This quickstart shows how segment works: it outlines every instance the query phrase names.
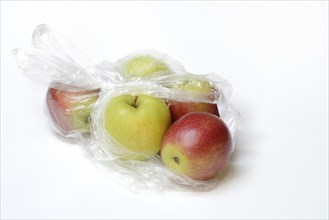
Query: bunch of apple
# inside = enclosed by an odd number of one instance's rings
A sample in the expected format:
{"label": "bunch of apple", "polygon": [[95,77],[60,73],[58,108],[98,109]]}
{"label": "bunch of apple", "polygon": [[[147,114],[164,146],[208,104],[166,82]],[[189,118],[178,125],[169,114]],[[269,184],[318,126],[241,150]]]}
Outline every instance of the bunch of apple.
{"label": "bunch of apple", "polygon": [[126,79],[133,78],[146,79],[151,76],[168,75],[159,84],[173,93],[173,97],[165,98],[142,93],[138,94],[120,94],[110,99],[106,104],[103,120],[91,118],[91,113],[100,93],[100,89],[89,91],[74,91],[49,88],[47,95],[47,105],[49,114],[56,127],[61,134],[66,135],[77,132],[82,133],[90,132],[90,122],[104,124],[105,133],[121,147],[131,153],[121,159],[128,160],[146,160],[153,155],[160,154],[163,164],[175,173],[181,174],[196,180],[207,180],[213,177],[227,165],[231,153],[232,143],[229,129],[220,117],[216,101],[219,95],[218,90],[210,81],[201,76],[190,74],[184,74],[180,75],[173,72],[169,65],[161,60],[148,55],[133,57],[120,66],[120,72]]}
{"label": "bunch of apple", "polygon": [[89,132],[91,120],[95,120],[94,123],[103,123],[108,136],[131,153],[122,159],[129,160],[146,160],[151,156],[160,153],[163,164],[176,173],[185,175],[196,180],[206,180],[212,178],[223,168],[227,165],[231,152],[232,144],[230,132],[224,122],[220,117],[216,101],[218,97],[218,90],[210,81],[201,76],[190,74],[175,75],[168,64],[151,56],[144,55],[131,58],[119,67],[121,72],[126,79],[135,78],[146,79],[151,76],[164,75],[170,76],[159,82],[162,86],[172,91],[174,98],[165,98],[144,94],[120,94],[110,99],[106,105],[103,120],[92,119],[90,114],[99,96],[100,90],[72,91],[49,88],[47,95],[47,105],[49,114],[56,127],[61,134],[66,135],[77,132],[84,133]]}
{"label": "bunch of apple", "polygon": [[212,178],[227,165],[232,151],[232,141],[230,131],[220,116],[225,112],[219,112],[224,108],[219,101],[224,99],[223,95],[216,82],[202,75],[197,75],[187,72],[181,64],[164,54],[153,51],[140,51],[124,57],[113,64],[105,61],[95,66],[63,36],[52,29],[43,24],[38,26],[33,34],[32,40],[34,48],[32,50],[18,49],[13,51],[20,69],[33,80],[44,83],[50,86],[46,96],[46,106],[48,114],[57,132],[65,137],[73,137],[79,139],[91,138],[92,143],[97,142],[99,148],[106,144],[112,155],[119,154],[120,161],[131,161],[133,165],[138,162],[147,163],[155,158],[168,169],[185,177],[189,177],[193,180],[207,180]]}
{"label": "bunch of apple", "polygon": [[125,78],[131,78],[148,79],[153,76],[165,76],[158,83],[169,92],[169,96],[158,95],[142,89],[132,92],[127,91],[118,93],[109,99],[105,99],[104,109],[101,116],[102,120],[94,123],[103,123],[106,137],[107,136],[116,143],[116,147],[123,148],[127,155],[121,156],[121,160],[139,160],[146,161],[155,155],[159,155],[165,167],[178,174],[184,175],[196,180],[207,180],[212,178],[227,165],[232,151],[232,142],[229,129],[220,117],[218,107],[216,102],[220,93],[214,84],[203,76],[190,74],[176,74],[165,62],[150,56],[139,56],[131,59],[121,68]]}
{"label": "bunch of apple", "polygon": [[220,94],[214,84],[203,76],[190,74],[176,74],[166,62],[149,55],[141,55],[130,58],[124,62],[120,61],[120,72],[126,80],[136,78],[143,80],[153,76],[168,76],[159,81],[160,86],[174,94],[168,98],[159,97],[142,92],[138,94],[124,93],[116,96],[107,101],[102,120],[91,117],[91,112],[100,95],[100,89],[89,91],[74,91],[49,88],[46,101],[49,114],[58,131],[63,135],[68,135],[74,133],[89,133],[91,122],[103,124],[105,129],[105,133],[121,147],[131,153],[121,159],[126,160],[146,160],[153,155],[160,155],[164,166],[176,173],[184,175],[196,180],[207,180],[213,177],[227,165],[232,149],[232,143],[229,129],[220,117],[216,100]]}

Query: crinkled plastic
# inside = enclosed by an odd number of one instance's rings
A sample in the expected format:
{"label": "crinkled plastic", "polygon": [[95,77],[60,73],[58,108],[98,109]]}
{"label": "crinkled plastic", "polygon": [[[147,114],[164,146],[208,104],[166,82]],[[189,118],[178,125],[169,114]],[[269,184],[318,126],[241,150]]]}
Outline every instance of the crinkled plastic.
{"label": "crinkled plastic", "polygon": [[[188,102],[200,102],[216,104],[221,118],[229,128],[233,142],[233,154],[236,132],[239,127],[239,114],[229,102],[232,91],[232,87],[230,83],[215,73],[202,75],[189,73],[182,64],[165,54],[152,50],[142,50],[136,51],[114,62],[104,61],[96,65],[57,31],[42,23],[35,30],[32,37],[32,48],[28,49],[19,48],[13,51],[19,69],[27,76],[34,81],[45,84],[49,87],[46,98],[46,111],[55,131],[63,137],[76,140],[95,163],[106,169],[107,173],[114,174],[133,191],[159,191],[171,189],[206,191],[215,188],[218,184],[225,169],[208,181],[198,181],[185,176],[174,173],[164,166],[159,154],[147,155],[142,153],[144,160],[127,160],[127,155],[136,156],[137,152],[132,152],[120,144],[107,133],[105,126],[105,111],[110,100],[120,95],[127,94],[135,96],[147,95],[159,98],[165,101]],[[210,88],[207,92],[189,89],[190,85],[195,88],[206,86]]]}

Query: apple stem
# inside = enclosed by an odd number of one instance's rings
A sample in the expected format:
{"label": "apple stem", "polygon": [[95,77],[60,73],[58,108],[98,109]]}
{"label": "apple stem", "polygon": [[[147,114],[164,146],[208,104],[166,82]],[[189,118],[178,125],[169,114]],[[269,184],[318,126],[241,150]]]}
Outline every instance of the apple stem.
{"label": "apple stem", "polygon": [[138,96],[135,96],[135,101],[134,99],[133,107],[137,108],[137,102]]}

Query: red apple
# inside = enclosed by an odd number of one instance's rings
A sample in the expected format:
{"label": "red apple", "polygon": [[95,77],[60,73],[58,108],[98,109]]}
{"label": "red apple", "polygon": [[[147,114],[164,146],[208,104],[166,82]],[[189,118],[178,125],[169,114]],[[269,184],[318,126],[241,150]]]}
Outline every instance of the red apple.
{"label": "red apple", "polygon": [[215,102],[216,100],[216,88],[208,81],[195,75],[191,75],[189,79],[186,79],[177,83],[176,88],[177,90],[181,90],[189,93],[188,95],[192,97],[194,96],[201,97],[206,101],[204,102],[185,101],[180,101],[170,100],[168,101],[172,119],[173,123],[175,121],[184,115],[191,112],[205,112],[213,114],[219,117],[219,113],[217,105]]}
{"label": "red apple", "polygon": [[92,106],[98,98],[99,92],[101,90],[83,91],[69,91],[52,88],[49,88],[47,94],[46,101],[47,105],[47,109],[50,117],[57,130],[60,134],[65,135],[69,134],[73,132],[89,132],[90,117],[90,113]]}
{"label": "red apple", "polygon": [[215,176],[218,172],[220,170],[226,166],[229,160],[232,148],[232,142],[230,132],[225,123],[218,117],[212,114],[203,112],[192,112],[183,116],[171,125],[166,132],[161,147],[161,157],[164,165],[174,172],[185,175],[196,180],[207,180]]}
{"label": "red apple", "polygon": [[218,109],[217,104],[213,103],[199,102],[182,102],[170,101],[169,103],[169,107],[171,114],[172,119],[173,123],[175,121],[184,115],[191,112],[205,112],[213,114],[219,117],[219,113]]}

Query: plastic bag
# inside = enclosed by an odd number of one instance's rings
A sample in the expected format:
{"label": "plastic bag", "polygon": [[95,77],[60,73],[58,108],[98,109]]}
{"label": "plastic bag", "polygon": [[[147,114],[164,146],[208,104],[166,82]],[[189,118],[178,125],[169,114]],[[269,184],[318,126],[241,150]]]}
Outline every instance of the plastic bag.
{"label": "plastic bag", "polygon": [[[62,136],[77,141],[88,154],[91,159],[112,174],[117,174],[122,181],[134,191],[160,191],[168,189],[211,190],[217,186],[225,169],[209,180],[203,181],[193,179],[184,175],[175,173],[164,166],[160,155],[156,152],[151,154],[134,152],[130,150],[110,135],[106,127],[106,113],[109,102],[123,95],[132,96],[138,98],[145,97],[152,97],[162,101],[170,106],[176,103],[199,103],[215,105],[221,118],[226,124],[229,129],[232,139],[232,153],[234,149],[235,135],[239,125],[239,113],[228,103],[232,92],[232,87],[230,83],[216,74],[199,75],[190,73],[177,61],[165,54],[152,50],[139,50],[115,62],[104,61],[95,65],[91,60],[78,50],[63,36],[57,31],[42,23],[35,30],[32,37],[32,49],[15,49],[13,53],[17,61],[17,65],[22,72],[34,81],[45,84],[49,87],[46,98],[46,111],[56,132]],[[144,158],[135,160],[139,156]]]}

